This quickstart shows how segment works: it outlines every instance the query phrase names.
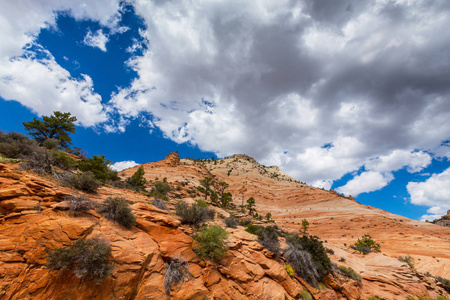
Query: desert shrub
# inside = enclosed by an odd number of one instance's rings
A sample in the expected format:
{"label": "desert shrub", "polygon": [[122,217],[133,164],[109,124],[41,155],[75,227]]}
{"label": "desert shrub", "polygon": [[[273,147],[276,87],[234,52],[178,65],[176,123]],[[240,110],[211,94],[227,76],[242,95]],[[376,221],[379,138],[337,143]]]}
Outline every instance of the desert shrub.
{"label": "desert shrub", "polygon": [[334,254],[335,253],[333,249],[327,248],[325,248],[326,253],[330,254]]}
{"label": "desert shrub", "polygon": [[72,246],[68,247],[56,248],[48,254],[47,261],[47,265],[48,269],[66,271],[72,270],[78,278],[84,278],[86,277],[94,279],[97,283],[101,283],[105,278],[107,276],[111,275],[113,269],[113,265],[109,261],[108,257],[110,256],[111,248],[108,242],[101,238],[97,237],[92,239],[81,239],[75,242]]}
{"label": "desert shrub", "polygon": [[172,285],[177,284],[182,281],[189,276],[189,266],[188,262],[180,258],[173,258],[166,266],[166,272],[164,280],[164,288],[167,295],[169,295]]}
{"label": "desert shrub", "polygon": [[95,206],[93,201],[89,198],[85,196],[81,195],[77,196],[66,196],[65,199],[69,204],[69,211],[73,214],[71,215],[77,216],[90,210],[94,208]]}
{"label": "desert shrub", "polygon": [[251,220],[247,219],[242,219],[244,220],[240,220],[239,223],[241,226],[246,226],[250,224],[251,224]]}
{"label": "desert shrub", "polygon": [[354,245],[358,251],[363,252],[361,253],[366,254],[373,251],[374,252],[380,252],[380,245],[373,240],[370,235],[366,234],[362,237],[363,238],[357,240]]}
{"label": "desert shrub", "polygon": [[310,293],[306,290],[302,290],[301,294],[302,298],[302,300],[313,300],[313,299]]}
{"label": "desert shrub", "polygon": [[90,171],[94,174],[95,178],[103,182],[110,180],[119,180],[119,178],[116,171],[113,171],[110,167],[111,161],[105,159],[105,155],[98,156],[94,155],[94,156],[83,161],[79,162],[79,169],[84,172]]}
{"label": "desert shrub", "polygon": [[58,167],[64,170],[68,170],[73,169],[77,166],[77,162],[65,153],[63,152],[65,151],[55,150],[57,151],[52,151],[51,153],[53,160],[53,164]]}
{"label": "desert shrub", "polygon": [[0,131],[0,153],[4,155],[5,157],[10,158],[23,158],[30,155],[34,152],[39,148],[38,144],[34,141],[20,133],[12,132],[7,133]]}
{"label": "desert shrub", "polygon": [[294,270],[292,268],[289,264],[285,265],[284,264],[284,268],[288,274],[291,278],[294,277],[295,273],[294,275]]}
{"label": "desert shrub", "polygon": [[228,234],[223,228],[217,225],[213,225],[211,226],[203,226],[200,228],[200,232],[194,235],[194,239],[197,245],[193,249],[196,254],[202,258],[211,260],[216,262],[221,260],[228,250],[226,245],[225,240]]}
{"label": "desert shrub", "polygon": [[235,228],[239,225],[238,221],[232,216],[231,216],[225,219],[225,221],[226,227]]}
{"label": "desert shrub", "polygon": [[303,277],[305,280],[313,286],[317,286],[317,281],[331,270],[331,262],[327,255],[322,242],[315,236],[305,236],[300,237],[296,235],[287,235],[287,242],[289,246],[284,252],[284,256],[299,276]]}
{"label": "desert shrub", "polygon": [[31,169],[35,172],[39,174],[44,174],[53,172],[52,171],[53,158],[49,155],[48,151],[44,148],[36,148],[35,151],[28,155],[24,156],[25,164],[24,162],[21,166],[22,169]]}
{"label": "desert shrub", "polygon": [[199,199],[201,200],[197,200],[197,205],[201,207],[205,207],[205,208],[209,206],[208,203],[203,200]]}
{"label": "desert shrub", "polygon": [[439,276],[435,278],[445,286],[447,290],[450,290],[450,280]]}
{"label": "desert shrub", "polygon": [[367,300],[387,300],[385,298],[381,298],[377,296],[371,296],[367,298],[369,299]]}
{"label": "desert shrub", "polygon": [[101,183],[97,180],[92,172],[88,171],[89,172],[84,172],[80,174],[74,175],[75,174],[69,175],[67,175],[66,182],[70,185],[79,190],[86,191],[84,192],[91,193],[96,193],[98,188],[101,186]]}
{"label": "desert shrub", "polygon": [[58,148],[60,145],[60,141],[56,139],[51,139],[49,138],[44,140],[43,145],[46,149],[50,150]]}
{"label": "desert shrub", "polygon": [[107,218],[116,222],[120,224],[129,229],[136,225],[136,218],[133,214],[128,202],[124,198],[116,197],[107,197],[102,204],[99,209],[100,214],[101,214]]}
{"label": "desert shrub", "polygon": [[250,224],[245,225],[246,229],[245,231],[249,232],[249,233],[257,235],[258,231],[260,228],[260,227],[250,223]]}
{"label": "desert shrub", "polygon": [[131,185],[138,188],[142,188],[144,187],[146,183],[146,179],[144,178],[145,172],[143,166],[140,166],[136,172],[134,173],[130,179],[130,181]]}
{"label": "desert shrub", "polygon": [[183,201],[179,201],[175,206],[175,210],[177,215],[181,217],[181,222],[184,224],[188,224],[193,225],[198,227],[202,223],[209,220],[214,218],[215,212],[207,207],[200,206],[197,204],[189,205]]}
{"label": "desert shrub", "polygon": [[151,201],[152,205],[153,205],[158,208],[163,210],[167,210],[168,209],[166,203],[167,202],[165,202],[159,198],[154,198],[156,199]]}
{"label": "desert shrub", "polygon": [[414,267],[414,258],[409,255],[405,255],[407,256],[399,256],[398,259],[399,261],[407,263],[410,268],[413,269]]}
{"label": "desert shrub", "polygon": [[170,185],[168,183],[164,182],[155,182],[154,185],[155,190],[159,193],[163,195],[167,195],[167,194],[171,189]]}
{"label": "desert shrub", "polygon": [[361,280],[361,276],[354,271],[351,267],[346,267],[341,265],[338,267],[341,272],[349,278],[350,278],[356,281],[360,282]]}
{"label": "desert shrub", "polygon": [[265,227],[259,227],[259,229],[257,232],[258,238],[258,242],[271,252],[278,256],[279,254],[279,250],[280,244],[278,238],[281,234],[277,227],[275,226],[267,226]]}

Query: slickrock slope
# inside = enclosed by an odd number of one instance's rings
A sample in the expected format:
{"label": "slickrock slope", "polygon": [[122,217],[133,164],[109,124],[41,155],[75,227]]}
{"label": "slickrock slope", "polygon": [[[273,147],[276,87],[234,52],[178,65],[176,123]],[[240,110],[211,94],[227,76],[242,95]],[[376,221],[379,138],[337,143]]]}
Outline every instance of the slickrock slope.
{"label": "slickrock slope", "polygon": [[[326,246],[334,250],[335,254],[330,256],[332,261],[340,265],[350,266],[363,276],[361,291],[363,299],[373,294],[389,299],[404,299],[409,295],[428,295],[432,297],[440,293],[447,295],[435,281],[424,275],[427,271],[436,276],[450,278],[450,228],[435,225],[412,220],[375,208],[357,203],[352,197],[345,198],[332,191],[326,191],[308,186],[291,178],[276,167],[266,167],[259,164],[253,159],[245,155],[234,155],[228,158],[217,160],[198,160],[184,159],[174,163],[173,156],[167,157],[165,161],[143,164],[147,179],[153,181],[167,178],[168,182],[175,186],[183,182],[190,186],[198,186],[200,180],[207,176],[213,177],[218,181],[226,181],[229,185],[228,191],[233,194],[234,202],[239,205],[251,196],[255,197],[258,212],[262,213],[271,212],[274,219],[279,226],[292,232],[298,232],[301,226],[301,220],[305,218],[311,223],[309,233],[317,236],[326,241]],[[382,253],[373,253],[366,255],[361,255],[348,247],[365,234],[370,234],[374,240],[380,243]],[[396,258],[400,255],[411,255],[415,260],[416,270],[412,270]],[[130,177],[139,167],[135,167],[121,172],[124,177]],[[339,262],[343,257],[346,262]]]}
{"label": "slickrock slope", "polygon": [[[109,196],[121,196],[129,201],[137,218],[137,226],[130,230],[100,216],[93,210],[76,218],[69,214],[64,197],[79,192],[60,186],[50,178],[44,178],[18,170],[16,165],[0,165],[0,299],[228,299],[299,299],[302,291],[308,289],[315,299],[339,299],[346,295],[351,299],[358,299],[360,293],[356,283],[338,274],[327,279],[338,289],[315,290],[299,277],[291,278],[284,268],[284,261],[277,259],[256,241],[256,236],[245,232],[242,227],[229,230],[228,244],[229,250],[225,258],[218,265],[199,259],[192,250],[191,226],[183,226],[173,212],[173,204],[170,211],[161,210],[148,203],[150,198],[141,194],[111,187],[102,187],[97,195],[89,197],[97,202]],[[115,266],[112,276],[98,285],[89,280],[82,280],[74,276],[72,272],[51,271],[45,267],[48,252],[58,247],[68,246],[80,238],[89,238],[100,236],[111,242],[112,260]],[[166,263],[172,258],[180,256],[188,261],[191,275],[186,281],[174,286],[169,297],[165,293],[163,286]],[[166,162],[155,163],[163,167]],[[197,172],[206,171],[201,168]],[[224,222],[218,219],[214,222]]]}

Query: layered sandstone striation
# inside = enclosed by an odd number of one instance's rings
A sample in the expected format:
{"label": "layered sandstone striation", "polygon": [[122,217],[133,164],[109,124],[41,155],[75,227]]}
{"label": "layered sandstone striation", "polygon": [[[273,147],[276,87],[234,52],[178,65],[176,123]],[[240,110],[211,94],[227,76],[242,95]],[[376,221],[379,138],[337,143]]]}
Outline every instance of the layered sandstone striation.
{"label": "layered sandstone striation", "polygon": [[[130,203],[137,220],[137,226],[129,230],[101,216],[93,210],[77,217],[72,216],[65,201],[66,195],[79,195],[78,191],[61,186],[57,181],[18,170],[16,164],[0,164],[0,299],[300,299],[303,290],[307,290],[314,299],[362,299],[375,295],[389,299],[405,299],[409,296],[435,297],[439,295],[450,296],[441,284],[423,273],[429,271],[434,275],[449,278],[450,228],[414,221],[363,205],[333,193],[313,188],[295,180],[275,167],[265,167],[244,154],[218,160],[201,160],[180,159],[177,153],[171,153],[162,161],[143,164],[149,190],[155,181],[166,180],[173,189],[169,195],[168,210],[160,210],[150,203],[153,198],[128,190],[105,186],[95,195],[86,195],[98,203],[110,196],[121,196]],[[363,276],[360,284],[335,271],[325,277],[323,289],[314,289],[298,276],[290,277],[284,268],[286,263],[282,257],[276,257],[257,242],[257,237],[244,231],[243,227],[228,229],[229,235],[227,242],[230,251],[218,264],[199,259],[192,250],[194,228],[182,224],[172,208],[178,199],[192,202],[202,196],[195,189],[206,176],[227,182],[236,206],[252,195],[256,200],[257,208],[260,213],[271,212],[278,225],[287,231],[298,232],[303,218],[309,219],[311,226],[309,232],[326,240],[325,246],[335,252],[329,257],[337,264],[351,267]],[[100,285],[76,277],[70,272],[51,271],[46,266],[47,253],[55,248],[70,245],[78,239],[100,236],[109,241],[112,249],[113,274]],[[163,285],[167,262],[176,257],[182,257],[189,263],[190,276],[187,280],[173,287],[169,296],[165,293]],[[381,244],[382,253],[359,254],[347,247],[366,232]],[[398,261],[397,255],[411,254],[416,260],[416,270],[411,269],[404,263]],[[123,178],[130,177],[137,170],[138,166],[120,172]],[[230,215],[226,209],[213,208],[224,217]],[[224,219],[216,218],[212,223],[224,226]]]}

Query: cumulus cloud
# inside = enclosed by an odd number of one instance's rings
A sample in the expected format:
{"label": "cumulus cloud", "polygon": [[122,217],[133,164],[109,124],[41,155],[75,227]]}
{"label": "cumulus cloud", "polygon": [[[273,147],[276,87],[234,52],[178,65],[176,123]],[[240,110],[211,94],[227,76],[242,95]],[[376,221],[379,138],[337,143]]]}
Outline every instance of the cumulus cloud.
{"label": "cumulus cloud", "polygon": [[130,168],[139,165],[134,161],[120,161],[122,162],[117,162],[111,165],[110,168],[113,170],[118,171],[122,171],[122,170]]}
{"label": "cumulus cloud", "polygon": [[417,205],[422,205],[430,207],[427,211],[428,215],[422,216],[422,219],[432,220],[436,219],[445,214],[448,209],[450,209],[450,168],[448,168],[443,172],[438,174],[434,174],[424,182],[412,182],[408,183],[407,188],[410,198],[411,203]]}
{"label": "cumulus cloud", "polygon": [[135,3],[136,13],[143,17],[148,27],[142,34],[149,43],[149,50],[128,63],[140,75],[130,86],[113,95],[111,103],[123,116],[133,118],[144,112],[151,115],[154,123],[169,138],[179,143],[189,142],[220,155],[247,153],[265,164],[276,164],[293,176],[308,183],[328,187],[345,174],[366,166],[368,173],[354,179],[371,175],[374,182],[366,191],[387,185],[393,176],[388,173],[405,167],[410,172],[416,172],[429,165],[434,149],[447,139],[450,119],[449,84],[445,78],[450,78],[449,53],[450,32],[446,29],[450,24],[449,3],[429,5],[427,1],[401,2],[375,1],[245,1],[199,1],[192,3],[180,1],[151,1]]}
{"label": "cumulus cloud", "polygon": [[98,48],[104,52],[108,51],[107,50],[106,47],[106,43],[107,43],[109,39],[107,35],[104,34],[102,29],[98,29],[94,34],[90,29],[87,33],[83,41],[83,43],[91,47]]}
{"label": "cumulus cloud", "polygon": [[376,172],[372,171],[368,171],[356,176],[351,180],[343,186],[336,189],[337,192],[342,193],[346,195],[351,195],[355,197],[361,193],[375,191],[380,189],[388,185],[390,181],[394,179],[393,175],[389,172],[385,173]]}
{"label": "cumulus cloud", "polygon": [[[69,111],[78,117],[78,124],[85,126],[93,126],[106,120],[106,114],[99,95],[93,90],[93,80],[86,74],[79,79],[72,78],[69,72],[57,64],[53,55],[34,42],[41,29],[56,26],[55,20],[59,11],[63,11],[71,15],[77,20],[93,20],[114,31],[123,31],[118,24],[121,17],[120,0],[114,1],[106,0],[86,2],[74,1],[52,0],[42,2],[29,0],[17,2],[0,1],[0,96],[6,100],[16,100],[40,115],[50,115],[56,110]],[[97,37],[101,39],[101,34]],[[102,46],[99,42],[98,47]]]}

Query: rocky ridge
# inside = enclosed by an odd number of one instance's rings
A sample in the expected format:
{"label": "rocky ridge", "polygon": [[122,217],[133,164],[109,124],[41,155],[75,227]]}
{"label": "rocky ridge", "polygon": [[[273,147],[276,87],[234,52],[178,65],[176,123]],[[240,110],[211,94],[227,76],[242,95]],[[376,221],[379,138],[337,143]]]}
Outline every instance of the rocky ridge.
{"label": "rocky ridge", "polygon": [[[431,234],[436,226],[429,224],[417,224],[413,221],[362,205],[336,194],[308,187],[271,167],[268,172],[260,171],[268,168],[245,156],[237,156],[215,161],[179,160],[178,155],[170,154],[162,161],[144,164],[145,176],[150,184],[164,178],[175,189],[169,200],[169,211],[159,209],[148,203],[153,198],[131,191],[104,185],[97,195],[87,195],[97,203],[110,196],[124,197],[130,203],[137,218],[137,227],[129,230],[100,216],[93,210],[76,218],[68,212],[64,196],[80,194],[77,191],[61,186],[54,180],[18,170],[17,164],[0,164],[0,299],[206,299],[300,299],[303,291],[308,290],[314,299],[366,299],[369,294],[392,299],[405,299],[409,294],[433,297],[439,295],[450,296],[441,284],[423,273],[422,266],[418,264],[416,272],[394,257],[401,252],[401,246],[384,243],[389,240],[389,235],[373,236],[382,243],[383,255],[372,253],[365,256],[355,253],[343,245],[343,241],[354,242],[350,235],[357,237],[384,221],[405,232],[402,236],[408,242],[417,237],[408,226],[422,234]],[[218,265],[199,259],[192,250],[192,227],[181,224],[179,219],[173,212],[173,204],[180,198],[188,202],[194,202],[192,191],[206,175],[228,183],[236,204],[251,196],[255,197],[259,212],[270,211],[279,226],[287,230],[298,231],[298,217],[307,218],[312,223],[310,231],[327,241],[326,246],[336,253],[330,257],[335,262],[342,258],[363,276],[361,284],[338,273],[333,273],[324,277],[325,289],[314,289],[298,276],[290,277],[284,268],[284,261],[275,257],[256,241],[257,237],[244,231],[243,227],[228,229],[228,254]],[[75,277],[71,272],[59,273],[45,267],[48,250],[72,244],[76,239],[102,236],[111,242],[114,273],[100,285]],[[178,255],[187,260],[191,274],[187,281],[176,285],[167,296],[163,286],[166,263]],[[441,249],[449,249],[449,232],[445,231],[436,236],[426,237],[415,249],[436,254],[434,260],[442,260],[444,267],[438,268],[436,263],[430,268],[435,274],[446,277],[448,270],[445,265],[448,252],[424,248],[436,242]],[[347,237],[339,236],[336,232],[341,224],[347,224]],[[125,178],[132,176],[138,166],[119,173]],[[366,222],[372,225],[365,230],[357,227]],[[227,216],[229,212],[215,207],[218,213]],[[214,223],[223,225],[223,220],[217,217]],[[334,218],[333,226],[326,225]]]}

